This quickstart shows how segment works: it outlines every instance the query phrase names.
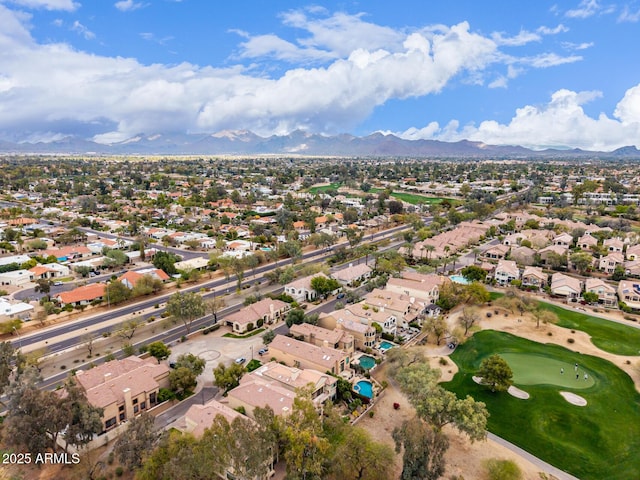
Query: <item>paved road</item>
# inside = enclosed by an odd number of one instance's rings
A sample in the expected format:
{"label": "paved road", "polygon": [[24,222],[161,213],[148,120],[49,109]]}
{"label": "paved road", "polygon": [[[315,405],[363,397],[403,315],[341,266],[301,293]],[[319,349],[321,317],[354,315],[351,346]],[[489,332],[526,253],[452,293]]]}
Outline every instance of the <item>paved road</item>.
{"label": "paved road", "polygon": [[189,408],[193,405],[203,405],[215,397],[219,390],[217,387],[204,387],[187,399],[170,408],[155,418],[155,424],[158,429],[162,430],[178,419],[184,416]]}
{"label": "paved road", "polygon": [[519,447],[491,433],[488,433],[488,438],[503,446],[532,463],[533,464],[542,471],[552,475],[556,477],[560,480],[579,480],[579,479],[565,472],[542,460]]}

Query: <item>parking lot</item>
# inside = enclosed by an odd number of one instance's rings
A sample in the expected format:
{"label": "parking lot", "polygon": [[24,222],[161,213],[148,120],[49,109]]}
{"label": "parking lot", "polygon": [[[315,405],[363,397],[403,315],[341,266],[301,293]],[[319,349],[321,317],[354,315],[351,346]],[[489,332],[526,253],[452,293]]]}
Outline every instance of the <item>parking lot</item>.
{"label": "parking lot", "polygon": [[213,369],[221,362],[228,366],[232,364],[237,358],[245,357],[247,363],[253,358],[263,360],[258,352],[264,347],[261,334],[259,334],[246,338],[228,338],[222,336],[228,329],[224,328],[207,335],[200,335],[192,338],[187,342],[183,343],[179,342],[170,345],[171,351],[169,362],[175,361],[180,354],[191,353],[200,357],[206,361],[205,372],[198,378],[199,383],[204,382],[205,387],[211,385],[213,381]]}

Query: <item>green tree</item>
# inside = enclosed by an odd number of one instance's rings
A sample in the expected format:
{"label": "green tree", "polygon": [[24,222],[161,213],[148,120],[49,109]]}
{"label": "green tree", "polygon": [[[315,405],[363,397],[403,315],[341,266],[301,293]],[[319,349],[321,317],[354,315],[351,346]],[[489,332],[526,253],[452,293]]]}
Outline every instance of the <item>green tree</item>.
{"label": "green tree", "polygon": [[95,435],[101,433],[103,428],[102,417],[104,412],[102,408],[95,407],[88,402],[85,391],[78,385],[73,376],[70,376],[67,381],[65,387],[67,394],[65,401],[70,413],[70,422],[64,432],[64,438],[67,444],[73,445],[77,448],[85,446],[93,439]]}
{"label": "green tree", "polygon": [[322,436],[322,423],[313,403],[310,399],[309,391],[299,391],[294,400],[291,413],[283,419],[283,434],[286,444],[284,455],[288,478],[293,480],[320,479],[326,474],[325,466],[330,452],[330,442]]}
{"label": "green tree", "polygon": [[234,477],[243,479],[264,478],[269,473],[277,445],[273,436],[269,435],[268,431],[275,421],[272,410],[269,412],[270,419],[264,424],[242,417],[237,417],[230,424],[223,416],[218,415],[214,420],[211,426],[205,433],[202,440],[206,450],[213,452],[219,457],[219,461],[229,470],[233,472]]}
{"label": "green tree", "polygon": [[157,359],[158,363],[162,360],[167,359],[171,353],[171,349],[161,341],[151,342],[147,347],[147,350],[150,355]]}
{"label": "green tree", "polygon": [[246,371],[246,369],[243,365],[234,363],[227,367],[223,363],[219,363],[217,367],[213,370],[214,376],[214,385],[224,390],[225,393],[239,385],[239,381]]}
{"label": "green tree", "polygon": [[36,285],[34,289],[35,293],[43,293],[48,301],[49,297],[50,299],[50,293],[52,284],[51,280],[45,279],[38,279],[35,283]]}
{"label": "green tree", "polygon": [[176,362],[176,368],[180,368],[184,367],[188,369],[193,372],[196,377],[203,373],[206,365],[206,361],[202,358],[198,356],[191,353],[182,354],[177,358]]}
{"label": "green tree", "polygon": [[411,421],[404,421],[402,426],[395,429],[392,434],[396,447],[396,453],[400,452],[401,446],[403,450],[403,468],[400,480],[436,480],[444,474],[445,468],[445,454],[449,445],[447,437],[442,433],[437,431],[420,419],[417,418]]}
{"label": "green tree", "polygon": [[163,287],[163,283],[160,279],[149,274],[145,274],[136,282],[132,291],[132,296],[137,297],[159,292]]}
{"label": "green tree", "polygon": [[575,265],[576,269],[582,274],[586,273],[592,266],[594,259],[591,253],[583,252],[576,252],[571,255],[570,258],[571,263]]}
{"label": "green tree", "polygon": [[290,327],[294,324],[299,325],[304,323],[305,314],[304,310],[298,308],[294,308],[288,312],[285,322],[288,327]]}
{"label": "green tree", "polygon": [[316,291],[319,295],[324,297],[340,287],[340,283],[336,280],[332,278],[327,277],[323,275],[318,275],[320,276],[313,277],[310,282],[311,288]]}
{"label": "green tree", "polygon": [[263,344],[267,345],[272,342],[276,335],[276,333],[272,330],[268,330],[262,335],[263,343]]}
{"label": "green tree", "polygon": [[374,441],[366,430],[354,426],[345,433],[344,439],[337,447],[331,461],[331,473],[335,479],[386,480],[392,477],[394,458],[393,450],[385,444]]}
{"label": "green tree", "polygon": [[119,462],[127,467],[131,470],[137,469],[141,467],[145,458],[152,450],[159,437],[155,425],[154,417],[146,412],[134,418],[128,423],[128,427],[118,438],[114,446],[114,452]]}
{"label": "green tree", "polygon": [[0,323],[0,333],[5,334],[17,334],[17,331],[21,329],[23,322],[18,318],[10,320]]}
{"label": "green tree", "polygon": [[470,395],[463,399],[458,399],[454,393],[446,390],[438,385],[440,372],[430,368],[428,364],[418,359],[411,360],[396,358],[394,362],[405,365],[395,370],[395,376],[410,402],[414,406],[419,417],[433,427],[439,433],[445,425],[451,424],[461,432],[467,434],[472,441],[484,439],[486,435],[486,425],[488,414],[485,404],[481,402],[476,402]]}
{"label": "green tree", "polygon": [[135,334],[138,328],[144,324],[139,320],[133,318],[122,323],[120,328],[115,332],[118,336],[125,340],[131,340]]}
{"label": "green tree", "polygon": [[187,393],[193,391],[197,384],[197,377],[191,369],[183,366],[179,367],[176,366],[176,368],[172,369],[169,374],[169,379],[170,387],[173,391]]}
{"label": "green tree", "polygon": [[179,261],[179,257],[174,254],[162,251],[158,251],[154,256],[152,262],[155,268],[161,269],[169,275],[173,275],[177,273],[175,266],[175,262]]}
{"label": "green tree", "polygon": [[473,325],[479,321],[480,317],[477,310],[473,308],[464,308],[459,318],[459,322],[464,329],[464,335],[466,336],[469,330]]}
{"label": "green tree", "polygon": [[503,358],[496,354],[489,356],[483,360],[476,375],[482,378],[482,385],[490,385],[492,392],[500,391],[498,392],[506,391],[512,384],[513,373],[507,362]]}
{"label": "green tree", "polygon": [[613,273],[611,279],[615,281],[619,281],[625,279],[626,277],[626,273],[625,269],[623,265],[616,265]]}
{"label": "green tree", "polygon": [[584,300],[588,303],[590,304],[594,304],[598,303],[599,297],[597,293],[587,291],[582,295]]}
{"label": "green tree", "polygon": [[442,339],[448,330],[448,326],[446,320],[441,316],[439,315],[434,317],[428,317],[423,321],[423,325],[422,330],[429,335],[434,334],[436,344],[439,346]]}
{"label": "green tree", "polygon": [[191,325],[196,319],[200,318],[206,314],[206,307],[203,297],[194,292],[189,292],[185,293],[179,292],[170,297],[165,310],[174,318],[179,321],[183,322],[187,336],[189,334]]}
{"label": "green tree", "polygon": [[486,271],[480,267],[475,265],[468,265],[461,270],[461,274],[468,280],[472,282],[476,281],[481,282],[485,280],[486,276]]}
{"label": "green tree", "polygon": [[106,257],[104,262],[104,266],[109,267],[119,267],[126,264],[129,260],[127,256],[123,251],[115,249],[111,249],[106,253]]}
{"label": "green tree", "polygon": [[118,280],[114,280],[106,285],[105,292],[105,297],[107,298],[108,304],[114,305],[115,304],[121,303],[129,299],[132,295],[132,291],[124,284]]}

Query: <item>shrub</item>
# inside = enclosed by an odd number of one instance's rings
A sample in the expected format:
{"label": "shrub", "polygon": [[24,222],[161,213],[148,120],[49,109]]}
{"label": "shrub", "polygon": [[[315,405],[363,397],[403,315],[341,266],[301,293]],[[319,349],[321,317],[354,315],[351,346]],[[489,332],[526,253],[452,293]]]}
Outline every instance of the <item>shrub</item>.
{"label": "shrub", "polygon": [[253,323],[251,322],[250,321],[247,325],[247,331],[250,331],[254,330],[255,327]]}
{"label": "shrub", "polygon": [[67,368],[66,365],[61,365],[60,368],[61,370],[65,370]]}
{"label": "shrub", "polygon": [[552,336],[554,334],[551,332],[547,332],[548,337],[549,336]]}
{"label": "shrub", "polygon": [[117,477],[121,477],[123,475],[124,471],[123,467],[121,466],[117,466],[115,470],[115,474]]}
{"label": "shrub", "polygon": [[262,327],[264,323],[264,319],[260,318],[261,319],[258,319],[256,323],[257,325],[257,327]]}
{"label": "shrub", "polygon": [[510,460],[489,459],[482,463],[487,473],[487,478],[490,480],[518,480],[522,479],[522,471],[514,461]]}
{"label": "shrub", "polygon": [[158,402],[161,403],[165,401],[171,400],[175,398],[175,393],[169,389],[165,388],[160,388],[160,389],[158,393]]}
{"label": "shrub", "polygon": [[439,362],[439,364],[444,366],[449,364],[448,363],[448,362],[446,358],[442,357],[440,357]]}
{"label": "shrub", "polygon": [[575,343],[575,340],[572,338],[568,338],[567,341],[570,345],[571,344]]}

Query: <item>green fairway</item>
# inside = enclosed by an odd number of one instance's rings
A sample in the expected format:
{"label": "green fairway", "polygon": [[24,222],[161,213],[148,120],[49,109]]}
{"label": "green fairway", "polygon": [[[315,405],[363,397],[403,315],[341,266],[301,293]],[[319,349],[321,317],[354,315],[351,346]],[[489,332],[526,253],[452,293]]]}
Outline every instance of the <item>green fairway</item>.
{"label": "green fairway", "polygon": [[[512,370],[514,383],[518,385],[557,385],[555,386],[577,389],[583,389],[591,387],[595,384],[593,373],[579,366],[576,371],[575,365],[558,359],[534,354],[520,353],[500,353],[501,357],[505,359]],[[587,374],[587,380],[583,379],[585,374]]]}
{"label": "green fairway", "polygon": [[555,313],[559,319],[557,325],[566,328],[580,330],[585,332],[591,336],[591,340],[594,345],[603,350],[615,354],[622,355],[635,356],[640,355],[640,329],[607,320],[571,310],[569,310],[544,302],[540,302],[543,307]]}
{"label": "green fairway", "polygon": [[[640,478],[640,462],[637,455],[640,450],[640,395],[635,389],[630,377],[610,362],[596,357],[580,354],[552,344],[541,344],[505,333],[488,330],[479,332],[458,348],[450,357],[461,368],[452,381],[442,385],[463,398],[468,395],[486,403],[491,415],[488,422],[489,430],[546,461],[584,480],[618,480]],[[516,373],[516,384],[532,396],[526,401],[517,399],[506,393],[492,393],[489,388],[476,384],[472,379],[482,360],[494,353],[504,356]],[[587,401],[587,406],[577,407],[569,403],[558,393],[562,390],[576,393]],[[574,366],[578,362],[581,377],[575,385],[571,385],[572,375],[575,382]],[[591,384],[587,386],[582,374],[588,373]],[[559,374],[560,367],[565,369],[565,374]],[[541,363],[543,357],[550,362]],[[523,377],[525,383],[518,383]]]}
{"label": "green fairway", "polygon": [[[436,197],[430,197],[418,194],[414,194],[405,192],[392,192],[390,196],[410,204],[415,205],[420,203],[429,204],[435,204],[443,202],[446,198]],[[377,188],[372,188],[369,193],[376,194],[381,192],[384,190]],[[447,199],[453,206],[457,205],[460,201],[453,199]]]}
{"label": "green fairway", "polygon": [[336,190],[342,186],[342,183],[332,183],[327,185],[315,186],[308,189],[309,193],[314,194],[327,192],[325,191],[329,190]]}

